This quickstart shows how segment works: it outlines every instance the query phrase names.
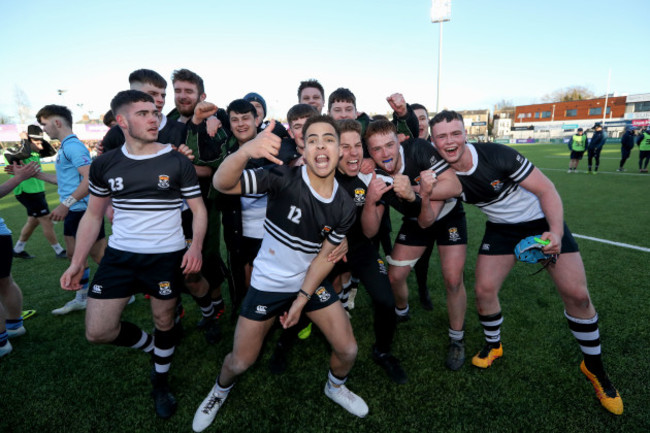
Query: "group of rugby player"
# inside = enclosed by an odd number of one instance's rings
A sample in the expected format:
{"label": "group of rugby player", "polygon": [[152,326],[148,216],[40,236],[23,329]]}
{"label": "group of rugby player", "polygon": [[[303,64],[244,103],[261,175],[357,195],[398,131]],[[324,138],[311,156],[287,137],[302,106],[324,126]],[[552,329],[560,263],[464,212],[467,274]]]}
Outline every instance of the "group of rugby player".
{"label": "group of rugby player", "polygon": [[[407,375],[391,349],[397,323],[410,320],[407,277],[420,258],[427,257],[436,241],[447,298],[449,348],[444,365],[458,371],[465,361],[464,334],[466,295],[463,279],[468,234],[462,202],[474,204],[486,214],[488,220],[476,264],[476,305],[487,343],[471,360],[476,367],[487,368],[504,353],[499,334],[503,318],[497,294],[516,261],[513,248],[527,236],[539,236],[543,253],[557,258],[546,267],[562,299],[569,326],[585,357],[579,368],[591,382],[602,405],[612,413],[621,414],[624,406],[602,363],[597,314],[591,302],[579,249],[563,219],[562,202],[553,184],[519,152],[501,144],[467,144],[462,115],[453,111],[442,111],[429,120],[427,109],[418,104],[408,104],[399,92],[386,98],[394,112],[392,121],[358,112],[354,93],[342,87],[327,98],[327,115],[322,115],[326,93],[315,79],[300,83],[297,103],[287,114],[288,130],[275,120],[266,121],[266,102],[257,92],[231,102],[224,111],[206,100],[202,78],[183,68],[172,75],[176,108],[166,116],[162,114],[167,81],[152,70],[138,70],[130,75],[131,90],[119,93],[110,104],[117,123],[103,142],[103,153],[90,166],[88,208],[79,226],[72,264],[61,279],[63,289],[79,290],[85,262],[107,212],[114,224],[104,257],[88,291],[86,334],[89,341],[134,347],[153,354],[152,391],[157,415],[166,419],[174,413],[177,404],[166,379],[178,336],[178,296],[184,287],[194,296],[207,322],[216,328],[223,280],[228,277],[233,314],[238,314],[233,349],[225,358],[214,386],[196,411],[192,429],[200,432],[211,424],[238,377],[257,360],[266,335],[278,320],[285,331],[273,357],[285,359],[295,332],[313,322],[333,347],[324,393],[355,416],[364,417],[370,411],[364,400],[344,386],[359,350],[343,300],[349,303],[351,281],[360,281],[373,302],[375,342],[370,352],[373,359],[397,384],[407,384]],[[153,336],[120,318],[129,298],[138,291],[149,294],[156,328]],[[391,206],[404,217],[392,248],[387,240]],[[222,217],[228,258],[224,267],[218,252]],[[423,306],[431,308],[426,288],[419,294]],[[388,266],[378,254],[382,244]]]}

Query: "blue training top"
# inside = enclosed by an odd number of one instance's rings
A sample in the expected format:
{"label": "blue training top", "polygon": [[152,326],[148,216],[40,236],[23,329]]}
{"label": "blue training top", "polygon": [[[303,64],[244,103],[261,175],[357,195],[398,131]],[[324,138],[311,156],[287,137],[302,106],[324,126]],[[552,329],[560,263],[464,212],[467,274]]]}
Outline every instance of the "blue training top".
{"label": "blue training top", "polygon": [[[57,154],[55,163],[58,187],[58,192],[61,203],[72,194],[80,184],[82,177],[77,168],[90,165],[92,161],[88,150],[82,142],[78,139],[76,135],[72,134],[63,139],[59,150]],[[70,207],[70,211],[84,211],[87,207],[88,195]]]}

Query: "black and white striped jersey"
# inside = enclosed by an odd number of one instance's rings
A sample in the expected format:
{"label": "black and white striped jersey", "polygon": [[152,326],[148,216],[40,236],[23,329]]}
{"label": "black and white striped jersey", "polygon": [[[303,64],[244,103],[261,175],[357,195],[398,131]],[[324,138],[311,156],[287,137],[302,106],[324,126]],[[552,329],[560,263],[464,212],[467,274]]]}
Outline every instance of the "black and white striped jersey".
{"label": "black and white striped jersey", "polygon": [[456,173],[463,187],[462,200],[478,207],[487,215],[489,221],[496,223],[516,223],[530,221],[544,217],[538,198],[532,193],[519,185],[534,170],[534,165],[516,150],[504,145],[495,143],[486,143],[476,144],[466,143],[467,149],[471,154],[473,163],[470,171]]}
{"label": "black and white striped jersey", "polygon": [[[399,150],[402,163],[400,169],[399,173],[408,176],[412,185],[418,185],[420,180],[420,173],[425,170],[432,170],[438,176],[450,168],[448,164],[439,154],[435,148],[431,143],[421,139],[409,139],[402,143]],[[439,213],[437,220],[447,215],[455,206],[457,198],[450,198]],[[390,175],[381,169],[376,169],[377,176],[386,182],[387,184],[392,185],[393,179]],[[417,215],[413,216],[406,215],[400,208],[396,207],[397,210],[404,215],[404,219],[409,219],[413,220],[417,219]]]}
{"label": "black and white striped jersey", "polygon": [[181,224],[181,210],[183,199],[198,198],[201,194],[195,169],[189,159],[168,146],[151,155],[129,155],[124,145],[119,149],[99,156],[91,165],[89,179],[89,189],[91,194],[100,197],[111,197],[111,203],[114,209],[114,216],[109,245],[118,250],[147,254],[154,254],[178,251],[186,247]]}
{"label": "black and white striped jersey", "polygon": [[253,271],[250,285],[261,291],[276,292],[297,292],[301,287],[309,266],[320,250],[325,239],[338,246],[355,221],[355,207],[351,198],[338,184],[335,179],[331,197],[325,198],[319,195],[311,186],[306,166],[290,168],[285,166],[274,166],[269,168],[245,170],[241,176],[242,194],[268,193],[268,203],[264,225],[265,231],[260,250],[253,264]]}

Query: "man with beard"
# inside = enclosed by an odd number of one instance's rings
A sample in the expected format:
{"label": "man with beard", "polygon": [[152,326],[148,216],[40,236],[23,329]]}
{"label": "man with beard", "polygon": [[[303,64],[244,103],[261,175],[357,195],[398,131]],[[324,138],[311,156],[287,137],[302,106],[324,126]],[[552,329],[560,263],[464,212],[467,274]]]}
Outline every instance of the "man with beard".
{"label": "man with beard", "polygon": [[[176,401],[168,386],[168,373],[175,347],[174,322],[175,305],[183,283],[183,276],[199,272],[202,263],[201,250],[207,223],[207,215],[201,196],[196,173],[191,163],[184,155],[173,151],[169,145],[156,142],[158,136],[160,117],[152,97],[140,91],[129,90],[118,93],[111,102],[111,108],[125,136],[125,143],[122,148],[102,155],[93,162],[90,172],[90,198],[87,210],[79,225],[79,240],[70,266],[61,277],[61,287],[66,290],[79,290],[83,269],[83,263],[102,224],[102,218],[109,204],[114,207],[113,232],[104,257],[94,278],[88,300],[86,319],[86,338],[93,343],[108,343],[153,352],[154,367],[151,377],[153,388],[152,395],[157,416],[167,419],[176,411]],[[129,299],[136,291],[143,291],[151,296],[151,306],[155,327],[153,337],[132,323],[120,320],[122,312]],[[193,213],[193,242],[187,249],[181,223],[181,208],[185,201]]]}

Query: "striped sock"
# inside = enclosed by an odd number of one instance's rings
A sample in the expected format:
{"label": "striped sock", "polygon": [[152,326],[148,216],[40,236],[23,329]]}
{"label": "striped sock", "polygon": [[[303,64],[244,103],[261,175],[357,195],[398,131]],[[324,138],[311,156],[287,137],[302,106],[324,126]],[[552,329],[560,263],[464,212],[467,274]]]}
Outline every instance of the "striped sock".
{"label": "striped sock", "polygon": [[198,297],[194,296],[193,297],[195,301],[200,308],[203,317],[209,318],[215,315],[215,311],[214,306],[211,298],[209,293],[202,297]]}
{"label": "striped sock", "polygon": [[568,321],[569,327],[572,333],[577,340],[584,357],[586,367],[594,374],[599,375],[604,373],[604,369],[601,356],[601,345],[598,324],[598,316],[596,313],[593,318],[585,319],[581,319],[570,316],[565,310],[564,314]]}
{"label": "striped sock", "polygon": [[0,334],[0,347],[4,347],[7,344],[8,340],[8,334],[6,331],[6,330],[1,333]]}
{"label": "striped sock", "polygon": [[23,325],[23,321],[22,317],[18,319],[10,319],[6,320],[6,329],[9,330],[15,330],[21,328]]}
{"label": "striped sock", "polygon": [[500,343],[500,328],[503,322],[503,318],[501,312],[486,316],[479,315],[479,320],[483,328],[485,336],[487,343],[495,347],[497,347]]}
{"label": "striped sock", "polygon": [[329,370],[328,373],[328,377],[327,386],[331,389],[338,388],[342,385],[347,381],[347,376],[346,376],[342,378],[337,377],[333,374],[331,370]]}
{"label": "striped sock", "polygon": [[129,347],[136,349],[140,349],[147,353],[151,353],[153,349],[153,337],[149,334],[142,330],[136,325],[130,322],[122,321],[119,334],[112,343],[113,344],[118,346]]}
{"label": "striped sock", "polygon": [[156,328],[154,332],[154,349],[153,354],[154,366],[157,377],[161,379],[166,379],[169,371],[175,348],[175,333],[173,329],[168,331],[162,331]]}

